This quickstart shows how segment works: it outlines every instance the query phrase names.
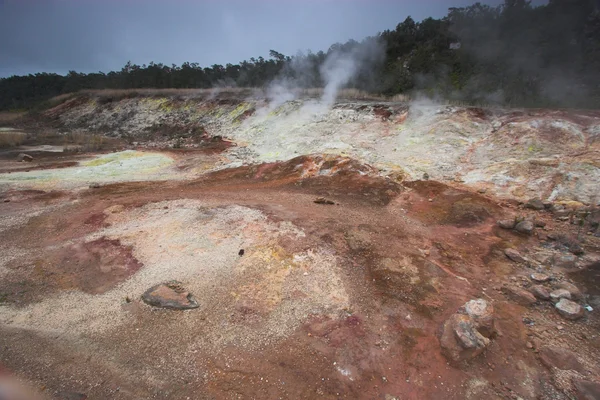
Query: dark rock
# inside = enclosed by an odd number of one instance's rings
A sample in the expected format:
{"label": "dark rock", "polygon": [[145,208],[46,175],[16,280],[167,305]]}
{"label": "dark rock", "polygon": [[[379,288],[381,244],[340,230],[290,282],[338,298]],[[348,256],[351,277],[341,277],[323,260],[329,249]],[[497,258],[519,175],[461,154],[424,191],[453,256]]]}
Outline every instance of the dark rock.
{"label": "dark rock", "polygon": [[546,226],[546,222],[545,221],[537,220],[535,222],[535,226],[538,227],[542,228]]}
{"label": "dark rock", "polygon": [[572,370],[584,373],[585,369],[578,359],[576,354],[566,349],[553,346],[546,346],[539,349],[540,360],[548,369],[556,368],[562,370]]}
{"label": "dark rock", "polygon": [[559,314],[565,318],[571,320],[575,320],[580,318],[584,316],[584,309],[578,304],[568,299],[562,298],[559,302],[554,305]]}
{"label": "dark rock", "polygon": [[528,201],[525,206],[527,208],[537,210],[544,210],[545,207],[544,204],[541,199],[537,198],[533,198]]}
{"label": "dark rock", "polygon": [[571,243],[569,243],[568,248],[571,253],[575,255],[582,255],[585,253],[581,245],[577,243],[573,242]]}
{"label": "dark rock", "polygon": [[569,254],[563,254],[553,257],[553,258],[552,262],[553,266],[561,268],[574,268],[577,260],[577,257],[573,255]]}
{"label": "dark rock", "polygon": [[528,291],[524,289],[515,286],[507,285],[502,288],[503,292],[513,301],[523,306],[530,306],[536,303],[536,299],[534,295]]}
{"label": "dark rock", "polygon": [[507,220],[503,220],[497,221],[497,225],[501,228],[506,229],[514,229],[514,228],[516,224],[516,220],[514,219],[509,219]]}
{"label": "dark rock", "polygon": [[482,353],[491,341],[478,332],[476,323],[468,315],[460,314],[453,314],[443,325],[440,341],[442,352],[449,360],[456,362],[471,359]]}
{"label": "dark rock", "polygon": [[142,300],[149,305],[156,307],[179,310],[192,309],[200,307],[192,295],[192,294],[185,290],[178,281],[172,281],[165,283],[156,285],[147,290],[142,296]]}
{"label": "dark rock", "polygon": [[325,197],[319,197],[313,201],[315,202],[313,203],[319,204],[330,205],[334,205],[335,203],[336,202],[323,198]]}
{"label": "dark rock", "polygon": [[31,162],[33,161],[33,157],[29,155],[24,153],[20,153],[17,157],[19,161],[24,162]]}
{"label": "dark rock", "polygon": [[245,254],[245,250],[244,249],[240,249],[238,253],[239,256],[243,256]]}
{"label": "dark rock", "polygon": [[527,234],[531,234],[532,233],[534,229],[534,225],[532,221],[527,220],[519,222],[515,227],[515,230],[521,233]]}
{"label": "dark rock", "polygon": [[540,285],[534,285],[529,289],[532,294],[537,298],[543,300],[549,300],[550,298],[550,294],[549,292],[544,286]]}
{"label": "dark rock", "polygon": [[577,391],[577,400],[596,400],[600,399],[600,383],[596,382],[580,380],[575,380],[574,385]]}
{"label": "dark rock", "polygon": [[510,248],[504,250],[504,254],[511,260],[518,263],[524,263],[527,261],[517,250]]}

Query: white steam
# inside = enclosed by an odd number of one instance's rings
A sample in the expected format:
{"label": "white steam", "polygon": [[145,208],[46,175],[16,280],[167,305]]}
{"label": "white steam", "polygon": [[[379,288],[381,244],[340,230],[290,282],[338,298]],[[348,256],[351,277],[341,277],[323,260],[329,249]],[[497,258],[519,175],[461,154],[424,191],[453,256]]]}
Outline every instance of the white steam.
{"label": "white steam", "polygon": [[333,45],[325,57],[324,53],[307,55],[300,53],[293,58],[282,74],[269,85],[266,92],[269,102],[268,113],[287,102],[298,99],[302,94],[304,90],[311,91],[318,87],[322,87],[318,101],[307,105],[306,111],[315,112],[328,110],[335,102],[340,91],[347,86],[355,86],[358,77],[363,81],[370,78],[371,72],[384,58],[385,48],[377,38],[369,38],[360,43],[351,41],[343,45]]}

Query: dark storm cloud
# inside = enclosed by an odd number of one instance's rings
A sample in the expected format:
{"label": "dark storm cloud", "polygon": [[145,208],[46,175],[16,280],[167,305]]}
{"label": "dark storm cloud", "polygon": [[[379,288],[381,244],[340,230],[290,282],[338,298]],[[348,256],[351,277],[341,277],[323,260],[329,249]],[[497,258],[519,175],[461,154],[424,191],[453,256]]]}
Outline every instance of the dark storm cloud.
{"label": "dark storm cloud", "polygon": [[[231,0],[227,1],[207,0],[200,1],[112,0],[0,0],[0,76],[33,73],[41,71],[63,73],[73,70],[81,72],[107,71],[121,68],[128,60],[140,64],[152,61],[179,64],[185,61],[198,62],[205,67],[214,64],[235,63],[251,57],[267,56],[270,48],[291,56],[300,50],[326,50],[332,44],[353,38],[358,40],[386,29],[392,29],[409,15],[418,20],[431,16],[440,18],[445,15],[448,7],[470,5],[473,1],[465,0],[302,0]],[[488,4],[498,4],[501,0],[484,2]]]}

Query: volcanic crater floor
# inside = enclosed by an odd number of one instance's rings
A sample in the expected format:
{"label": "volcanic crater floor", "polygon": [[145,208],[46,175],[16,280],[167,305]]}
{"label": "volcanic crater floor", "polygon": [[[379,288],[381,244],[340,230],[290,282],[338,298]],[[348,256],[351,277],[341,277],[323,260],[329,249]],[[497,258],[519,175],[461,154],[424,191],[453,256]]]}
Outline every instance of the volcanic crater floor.
{"label": "volcanic crater floor", "polygon": [[[510,246],[532,256],[545,248],[541,237],[499,229],[496,221],[522,214],[547,222],[545,231],[568,232],[578,229],[541,211],[523,209],[517,203],[489,196],[460,185],[426,180],[402,183],[372,174],[370,167],[344,157],[303,156],[287,161],[219,170],[196,178],[174,179],[160,167],[194,171],[218,160],[216,155],[179,158],[168,152],[152,152],[142,156],[142,166],[123,181],[137,156],[127,155],[118,175],[106,168],[103,182],[88,188],[57,184],[51,191],[45,181],[60,173],[51,166],[40,177],[40,187],[27,188],[11,185],[0,193],[0,368],[10,372],[48,399],[439,399],[567,399],[575,393],[571,377],[595,381],[600,375],[600,320],[597,309],[579,321],[565,321],[548,305],[541,303],[527,307],[510,300],[498,288],[511,280],[525,278],[533,271],[508,259],[503,251]],[[451,363],[440,351],[440,326],[466,302],[473,298],[482,298],[494,305],[498,335],[482,356],[457,364]],[[176,279],[196,298],[199,308],[180,311],[150,307],[140,296],[152,286]],[[585,369],[558,373],[541,364],[534,340],[576,350]],[[79,177],[78,183],[88,180],[74,166],[64,173]],[[598,251],[597,238],[589,236],[586,251]],[[71,157],[82,166],[102,162]],[[12,183],[28,172],[16,171],[10,179]],[[576,276],[585,292],[587,279]],[[320,196],[334,204],[314,202]],[[134,179],[145,172],[148,179]]]}

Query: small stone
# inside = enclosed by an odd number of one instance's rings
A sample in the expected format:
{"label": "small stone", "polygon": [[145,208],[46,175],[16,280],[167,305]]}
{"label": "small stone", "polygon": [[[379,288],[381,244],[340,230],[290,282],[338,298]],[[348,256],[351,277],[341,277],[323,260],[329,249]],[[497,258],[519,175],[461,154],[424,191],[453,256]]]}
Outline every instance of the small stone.
{"label": "small stone", "polygon": [[157,307],[178,310],[182,310],[198,308],[199,306],[192,294],[185,290],[178,281],[171,281],[166,283],[156,285],[147,290],[142,296],[142,300],[146,303],[152,306]]}
{"label": "small stone", "polygon": [[559,302],[554,305],[560,315],[567,319],[571,320],[575,320],[583,317],[585,312],[583,308],[578,304],[572,301],[565,298],[561,298]]}
{"label": "small stone", "polygon": [[546,226],[546,222],[545,221],[537,220],[535,222],[535,226],[537,227],[544,228]]}
{"label": "small stone", "polygon": [[96,189],[101,187],[99,183],[95,182],[94,182],[89,185],[90,190],[91,189]]}
{"label": "small stone", "polygon": [[550,294],[549,292],[544,286],[540,285],[534,285],[529,289],[532,294],[537,298],[543,300],[549,300],[550,298]]}
{"label": "small stone", "polygon": [[533,347],[534,347],[532,343],[528,341],[527,343],[526,341],[526,347],[529,349],[533,349]]}
{"label": "small stone", "polygon": [[516,223],[515,219],[509,219],[507,220],[501,220],[497,221],[497,224],[500,228],[505,229],[514,229]]}
{"label": "small stone", "polygon": [[530,306],[536,303],[536,299],[533,294],[521,288],[514,286],[504,286],[503,291],[509,298],[518,304],[525,306]]}
{"label": "small stone", "polygon": [[544,204],[541,199],[537,198],[533,198],[528,201],[525,206],[527,208],[537,210],[544,210],[545,207]]}
{"label": "small stone", "polygon": [[515,262],[520,263],[524,263],[527,261],[517,250],[510,248],[504,250],[504,254],[510,259]]}
{"label": "small stone", "polygon": [[569,291],[564,289],[559,289],[552,291],[550,294],[550,298],[553,302],[557,302],[561,299],[571,299],[571,296]]}
{"label": "small stone", "polygon": [[560,282],[555,286],[559,289],[567,290],[570,294],[570,298],[574,300],[579,300],[583,298],[583,295],[581,291],[574,284],[567,282]]}
{"label": "small stone", "polygon": [[519,222],[515,227],[515,230],[521,233],[527,234],[531,234],[532,233],[534,229],[534,225],[532,221],[527,220]]}
{"label": "small stone", "polygon": [[19,161],[24,162],[31,162],[33,161],[33,157],[29,155],[24,153],[20,153],[17,157]]}
{"label": "small stone", "polygon": [[7,203],[11,201],[11,200],[7,198],[2,200],[4,201],[2,202]]}
{"label": "small stone", "polygon": [[335,203],[336,202],[327,199],[323,197],[319,197],[314,200],[314,203],[318,204],[329,205],[334,205]]}
{"label": "small stone", "polygon": [[531,274],[531,279],[537,282],[545,282],[551,279],[550,278],[548,275],[541,273],[535,273]]}
{"label": "small stone", "polygon": [[244,255],[245,254],[245,250],[244,249],[240,249],[238,253],[238,254],[240,257]]}

